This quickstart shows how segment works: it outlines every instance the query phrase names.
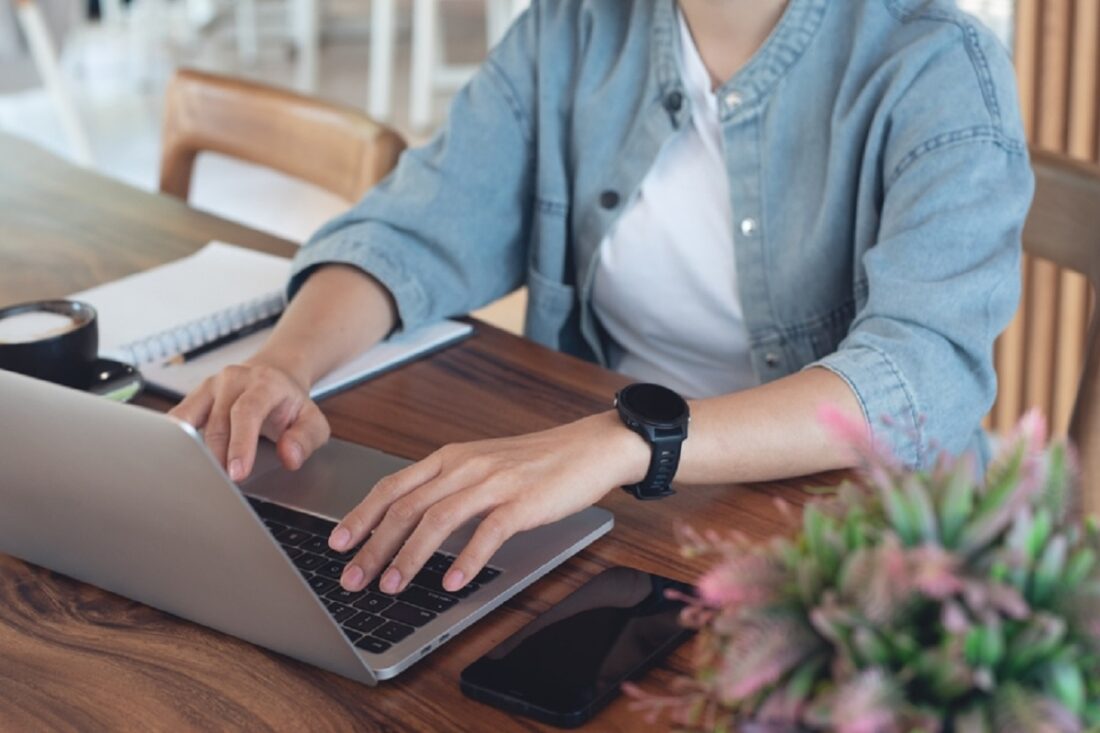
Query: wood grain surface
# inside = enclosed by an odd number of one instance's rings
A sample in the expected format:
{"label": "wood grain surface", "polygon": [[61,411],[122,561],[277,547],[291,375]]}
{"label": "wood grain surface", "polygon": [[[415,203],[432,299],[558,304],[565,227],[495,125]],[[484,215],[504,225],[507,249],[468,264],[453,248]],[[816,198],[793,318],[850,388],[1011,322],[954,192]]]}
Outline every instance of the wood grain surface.
{"label": "wood grain surface", "polygon": [[[0,730],[136,730],[485,731],[544,730],[542,726],[463,698],[457,685],[460,670],[605,567],[623,564],[691,581],[704,567],[677,554],[674,523],[683,520],[699,528],[736,528],[760,539],[788,529],[774,499],[805,503],[804,480],[759,485],[690,488],[659,504],[637,502],[616,490],[602,504],[617,515],[613,532],[393,681],[369,688],[9,557],[0,556]],[[293,250],[286,242],[190,209],[179,200],[138,191],[71,166],[24,142],[0,135],[0,305],[70,293],[188,254],[214,238],[285,255]],[[337,436],[417,459],[448,442],[507,435],[547,427],[607,408],[622,377],[478,323],[476,336],[435,356],[381,377],[322,403]],[[586,728],[601,731],[637,731],[649,729],[621,698]],[[646,678],[642,686],[659,691],[674,670],[686,670],[686,649]],[[0,431],[18,429],[0,420]]]}

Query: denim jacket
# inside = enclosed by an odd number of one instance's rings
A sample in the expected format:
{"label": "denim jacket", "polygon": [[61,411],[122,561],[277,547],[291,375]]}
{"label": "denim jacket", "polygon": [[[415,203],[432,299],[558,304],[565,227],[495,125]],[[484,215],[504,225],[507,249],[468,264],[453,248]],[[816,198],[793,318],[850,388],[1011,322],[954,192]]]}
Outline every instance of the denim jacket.
{"label": "denim jacket", "polygon": [[[1020,291],[1020,233],[1034,188],[1010,60],[992,35],[948,0],[792,0],[762,49],[718,91],[735,225],[736,263],[754,370],[764,383],[812,366],[824,367],[847,381],[870,421],[907,464],[926,465],[937,450],[984,449],[979,424],[996,395],[992,345],[1015,311]],[[693,115],[679,72],[675,0],[535,0],[454,101],[446,126],[427,146],[406,152],[395,171],[346,214],[325,225],[297,255],[291,295],[320,263],[354,264],[378,279],[394,296],[403,330],[470,311],[526,284],[530,291],[525,333],[543,344],[604,363],[608,340],[590,306],[597,249],[667,142]]]}

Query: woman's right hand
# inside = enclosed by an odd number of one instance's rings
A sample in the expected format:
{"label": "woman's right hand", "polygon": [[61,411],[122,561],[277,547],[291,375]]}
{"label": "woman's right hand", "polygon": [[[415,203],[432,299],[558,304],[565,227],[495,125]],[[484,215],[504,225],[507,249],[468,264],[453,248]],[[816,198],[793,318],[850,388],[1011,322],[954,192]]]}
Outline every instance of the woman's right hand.
{"label": "woman's right hand", "polygon": [[234,365],[207,379],[172,410],[169,414],[203,431],[205,442],[234,482],[242,481],[250,475],[254,466],[259,438],[263,436],[276,443],[277,454],[286,469],[297,470],[312,453],[330,438],[330,428],[325,417],[309,396],[308,385],[295,378],[288,369],[255,360],[241,365]]}

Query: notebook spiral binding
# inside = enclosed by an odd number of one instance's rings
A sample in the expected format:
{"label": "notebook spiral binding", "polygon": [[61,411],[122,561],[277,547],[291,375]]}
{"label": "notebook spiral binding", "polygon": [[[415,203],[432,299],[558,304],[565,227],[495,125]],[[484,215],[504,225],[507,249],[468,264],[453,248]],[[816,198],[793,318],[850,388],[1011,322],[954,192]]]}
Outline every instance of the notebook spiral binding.
{"label": "notebook spiral binding", "polygon": [[171,359],[259,321],[282,312],[286,307],[285,293],[279,292],[263,296],[131,343],[121,346],[120,350],[129,355],[129,362],[135,366]]}

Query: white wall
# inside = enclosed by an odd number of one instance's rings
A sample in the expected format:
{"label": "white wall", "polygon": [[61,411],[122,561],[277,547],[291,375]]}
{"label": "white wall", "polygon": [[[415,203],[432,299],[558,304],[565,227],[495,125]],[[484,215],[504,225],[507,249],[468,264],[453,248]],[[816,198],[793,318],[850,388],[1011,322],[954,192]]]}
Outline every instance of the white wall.
{"label": "white wall", "polygon": [[997,34],[1008,48],[1012,47],[1014,0],[958,0],[959,7],[977,16]]}

